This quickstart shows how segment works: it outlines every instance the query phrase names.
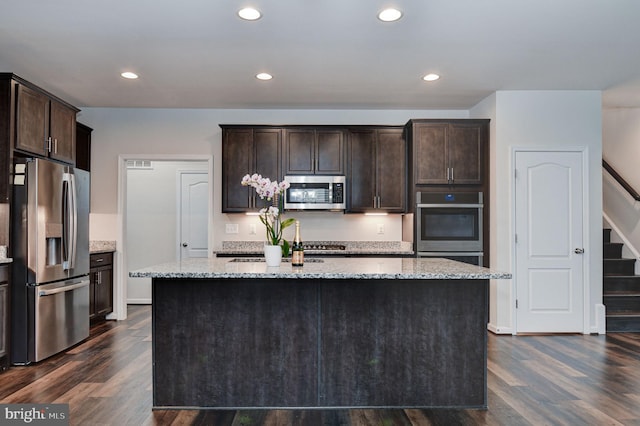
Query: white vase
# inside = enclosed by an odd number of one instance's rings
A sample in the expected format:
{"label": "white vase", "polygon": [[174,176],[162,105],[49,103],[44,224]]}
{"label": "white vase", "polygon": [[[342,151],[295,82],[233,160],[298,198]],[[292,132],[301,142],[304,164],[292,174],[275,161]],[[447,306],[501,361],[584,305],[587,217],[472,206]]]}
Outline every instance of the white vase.
{"label": "white vase", "polygon": [[282,257],[282,249],[280,245],[267,245],[265,244],[264,248],[265,260],[268,267],[275,267],[280,266],[281,261]]}

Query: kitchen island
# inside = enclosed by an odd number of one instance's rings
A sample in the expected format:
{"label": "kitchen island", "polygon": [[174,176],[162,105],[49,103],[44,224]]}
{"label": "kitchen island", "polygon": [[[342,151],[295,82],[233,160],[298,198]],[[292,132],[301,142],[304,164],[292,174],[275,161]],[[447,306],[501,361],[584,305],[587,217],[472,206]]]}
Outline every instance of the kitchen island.
{"label": "kitchen island", "polygon": [[443,259],[389,258],[315,258],[298,269],[285,262],[280,267],[270,268],[258,259],[210,258],[166,264],[131,272],[130,277],[152,277],[153,329],[153,408],[284,408],[365,407],[450,407],[487,408],[487,351],[488,279],[509,279],[510,275],[471,265]]}

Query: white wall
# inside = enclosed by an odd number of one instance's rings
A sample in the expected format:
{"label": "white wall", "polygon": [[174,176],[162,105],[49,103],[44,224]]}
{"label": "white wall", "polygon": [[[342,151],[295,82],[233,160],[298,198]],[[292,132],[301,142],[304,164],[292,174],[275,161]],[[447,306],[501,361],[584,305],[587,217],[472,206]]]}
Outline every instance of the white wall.
{"label": "white wall", "polygon": [[[177,178],[178,171],[187,170],[199,170],[207,172],[208,162],[151,161],[152,169],[128,169],[126,179],[126,206],[125,210],[126,230],[126,263],[129,270],[134,270],[165,262],[177,261],[178,233],[177,218],[178,214],[177,203],[179,189]],[[127,303],[151,303],[151,280],[147,278],[129,278],[127,284]]]}
{"label": "white wall", "polygon": [[[513,259],[512,176],[511,156],[513,148],[587,148],[588,188],[588,215],[585,242],[588,269],[585,278],[590,301],[587,307],[589,332],[597,332],[601,326],[595,313],[602,302],[602,176],[600,167],[602,155],[602,120],[601,93],[597,91],[499,91],[470,111],[471,118],[480,114],[496,117],[492,126],[491,145],[491,192],[493,198],[491,202],[491,266],[501,270],[513,271]],[[502,333],[514,332],[513,303],[513,282],[505,280],[492,285],[491,301],[496,304],[492,308],[490,329]]]}
{"label": "white wall", "polygon": [[[490,195],[488,204],[489,220],[489,237],[490,267],[505,271],[511,271],[511,266],[503,255],[498,257],[497,242],[503,239],[502,234],[510,232],[506,226],[499,226],[497,215],[493,213],[498,210],[497,205],[499,199],[502,208],[507,199],[495,196],[496,192],[496,183],[504,179],[504,175],[509,173],[505,167],[498,167],[496,163],[497,150],[496,145],[496,94],[494,93],[472,108],[470,112],[470,118],[490,118],[489,135],[490,140],[489,147],[489,191]],[[489,322],[495,332],[495,324],[511,324],[510,311],[505,309],[497,309],[509,303],[511,280],[491,280],[489,293],[490,313]]]}
{"label": "white wall", "polygon": [[[640,167],[638,166],[640,157],[640,108],[618,108],[616,109],[607,109],[603,111],[603,157],[636,191],[640,191]],[[603,171],[603,208],[612,223],[626,239],[632,250],[636,252],[640,249],[640,203],[636,202],[608,173]]]}

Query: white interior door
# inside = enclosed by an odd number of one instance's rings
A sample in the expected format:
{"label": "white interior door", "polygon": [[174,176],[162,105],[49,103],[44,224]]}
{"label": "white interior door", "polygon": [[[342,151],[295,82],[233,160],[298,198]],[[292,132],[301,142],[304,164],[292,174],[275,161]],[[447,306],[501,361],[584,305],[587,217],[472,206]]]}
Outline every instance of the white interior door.
{"label": "white interior door", "polygon": [[524,152],[515,152],[516,184],[515,192],[516,264],[515,282],[516,292],[516,333],[563,332],[582,332],[584,327],[583,226],[584,221],[582,152]]}
{"label": "white interior door", "polygon": [[180,260],[197,257],[208,257],[208,216],[209,194],[208,174],[204,172],[194,172],[184,171],[180,173],[180,202],[178,219],[179,227],[179,254]]}

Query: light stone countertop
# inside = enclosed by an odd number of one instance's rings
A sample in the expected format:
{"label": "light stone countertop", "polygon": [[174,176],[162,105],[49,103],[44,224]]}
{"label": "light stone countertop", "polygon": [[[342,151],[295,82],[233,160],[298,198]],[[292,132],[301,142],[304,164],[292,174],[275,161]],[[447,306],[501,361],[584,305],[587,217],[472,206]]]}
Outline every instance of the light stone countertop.
{"label": "light stone countertop", "polygon": [[279,267],[267,267],[262,258],[235,260],[238,258],[200,258],[162,264],[130,272],[129,277],[172,278],[256,278],[279,279],[422,279],[479,279],[510,279],[512,274],[497,271],[482,267],[440,258],[314,258],[314,262],[308,260],[303,267],[292,267],[290,263],[283,262]]}
{"label": "light stone countertop", "polygon": [[107,241],[91,240],[89,246],[89,250],[91,254],[103,253],[110,252],[116,252],[116,241]]}
{"label": "light stone countertop", "polygon": [[[341,245],[346,248],[343,250],[319,250],[305,249],[305,254],[318,255],[405,255],[414,256],[413,245],[411,242],[397,241],[305,241],[304,244],[321,245]],[[218,250],[214,250],[214,254],[221,256],[259,255],[263,253],[264,241],[222,241],[222,249]]]}

